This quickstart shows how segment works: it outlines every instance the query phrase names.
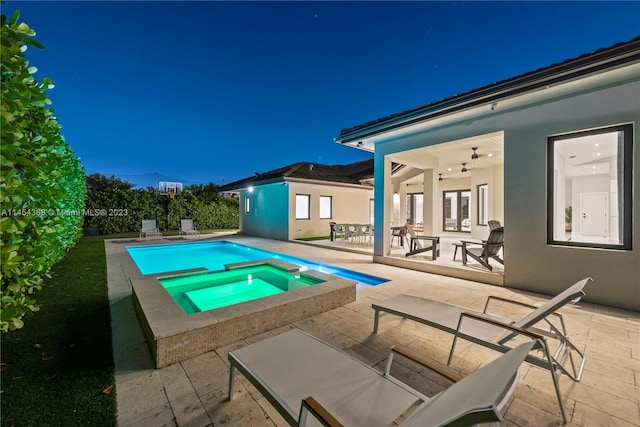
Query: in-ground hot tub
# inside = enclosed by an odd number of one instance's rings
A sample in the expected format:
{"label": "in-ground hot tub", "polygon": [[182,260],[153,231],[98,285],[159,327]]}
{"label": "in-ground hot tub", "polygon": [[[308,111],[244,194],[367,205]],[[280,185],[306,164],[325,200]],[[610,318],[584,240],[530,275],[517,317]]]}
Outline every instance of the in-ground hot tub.
{"label": "in-ground hot tub", "polygon": [[228,264],[224,272],[210,272],[204,269],[171,275],[164,274],[131,279],[133,299],[157,368],[187,359],[225,345],[338,307],[356,300],[356,282],[324,273],[310,270],[300,273],[299,266],[273,259]]}

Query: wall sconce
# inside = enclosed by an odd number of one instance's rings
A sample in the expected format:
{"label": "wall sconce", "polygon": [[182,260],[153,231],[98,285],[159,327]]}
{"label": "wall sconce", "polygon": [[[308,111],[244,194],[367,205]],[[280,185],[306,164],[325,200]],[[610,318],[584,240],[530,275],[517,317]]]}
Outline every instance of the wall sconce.
{"label": "wall sconce", "polygon": [[497,102],[493,102],[495,103],[492,103],[490,107],[492,111],[495,111],[497,108],[498,107],[498,103]]}
{"label": "wall sconce", "polygon": [[464,173],[468,171],[466,167],[466,163],[462,163],[462,167],[461,172]]}
{"label": "wall sconce", "polygon": [[478,148],[479,147],[474,147],[473,149],[472,147],[473,153],[471,157],[472,160],[478,159],[479,157],[479,156],[476,151]]}
{"label": "wall sconce", "polygon": [[437,174],[439,175],[438,181],[443,181],[442,174],[442,173]]}

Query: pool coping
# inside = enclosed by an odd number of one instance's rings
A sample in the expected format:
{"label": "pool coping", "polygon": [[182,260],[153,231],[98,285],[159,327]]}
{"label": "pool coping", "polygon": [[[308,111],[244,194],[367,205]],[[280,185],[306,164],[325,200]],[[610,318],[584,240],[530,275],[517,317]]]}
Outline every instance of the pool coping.
{"label": "pool coping", "polygon": [[[208,269],[199,268],[170,272],[142,275],[140,271],[126,249],[126,245],[114,246],[123,270],[130,282],[135,310],[147,340],[156,368],[173,364],[245,338],[301,320],[355,301],[357,282],[313,270],[304,270],[303,274],[320,279],[324,282],[275,295],[212,310],[187,315],[159,281],[159,277],[199,273]],[[299,272],[299,266],[272,258],[229,264],[230,269],[267,264],[292,272]],[[177,243],[156,241],[152,244]],[[137,242],[127,242],[134,246]],[[139,244],[150,244],[146,241]]]}

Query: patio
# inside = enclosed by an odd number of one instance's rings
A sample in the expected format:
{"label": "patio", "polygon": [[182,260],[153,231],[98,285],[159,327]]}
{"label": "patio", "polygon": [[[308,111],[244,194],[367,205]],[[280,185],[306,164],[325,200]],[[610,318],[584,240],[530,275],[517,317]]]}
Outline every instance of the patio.
{"label": "patio", "polygon": [[[285,422],[260,394],[241,376],[237,377],[234,402],[227,400],[228,369],[227,352],[286,330],[287,326],[245,339],[185,361],[155,370],[146,342],[133,310],[129,283],[121,267],[121,259],[107,247],[107,257],[118,406],[118,425],[123,426],[198,426],[217,425],[260,426],[285,426]],[[387,283],[358,292],[355,302],[297,322],[292,325],[313,334],[370,365],[381,370],[390,345],[399,344],[420,352],[426,358],[443,365],[446,361],[453,336],[388,314],[381,316],[379,334],[372,334],[374,312],[370,304],[398,294],[407,293],[481,310],[485,297],[491,294],[526,302],[542,302],[548,297],[510,289],[374,263],[370,255],[326,249],[314,244],[302,244],[241,236],[227,235],[224,239],[279,252],[291,254],[390,279]],[[582,382],[576,384],[564,376],[559,379],[570,424],[580,426],[640,426],[640,313],[582,302],[561,310],[573,341],[584,350],[587,360]],[[561,425],[562,421],[548,372],[525,363],[522,367],[520,384],[504,413],[506,420],[502,425],[535,426]],[[466,375],[496,357],[497,353],[482,347],[460,343],[450,368]],[[393,374],[429,396],[443,389],[443,384],[409,362],[394,363]],[[452,257],[442,252],[437,261],[449,262]],[[586,286],[587,296],[591,287],[604,285],[596,282]],[[210,235],[200,239],[218,238]]]}

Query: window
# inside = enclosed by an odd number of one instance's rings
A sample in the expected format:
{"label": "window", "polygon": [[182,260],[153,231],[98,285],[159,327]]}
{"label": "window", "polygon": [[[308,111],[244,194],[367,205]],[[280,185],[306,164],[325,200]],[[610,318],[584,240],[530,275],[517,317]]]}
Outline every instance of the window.
{"label": "window", "polygon": [[488,184],[482,184],[477,186],[477,198],[478,212],[477,216],[478,220],[478,225],[487,225],[488,217],[488,203],[489,205],[488,196]]}
{"label": "window", "polygon": [[407,213],[406,217],[408,222],[414,224],[420,224],[424,222],[423,215],[423,199],[424,197],[422,193],[411,193],[406,196],[406,202]]}
{"label": "window", "polygon": [[611,127],[548,137],[547,240],[550,244],[618,249],[631,249],[632,193],[632,124]]}
{"label": "window", "polygon": [[251,198],[247,197],[245,199],[245,213],[249,213],[250,211],[250,199]]}
{"label": "window", "polygon": [[444,201],[443,202],[443,229],[446,231],[457,231],[470,232],[471,228],[470,207],[471,190],[458,190],[456,191],[447,191],[443,192]]}
{"label": "window", "polygon": [[319,219],[332,219],[332,196],[319,196]]}
{"label": "window", "polygon": [[296,219],[310,219],[310,195],[296,194]]}

